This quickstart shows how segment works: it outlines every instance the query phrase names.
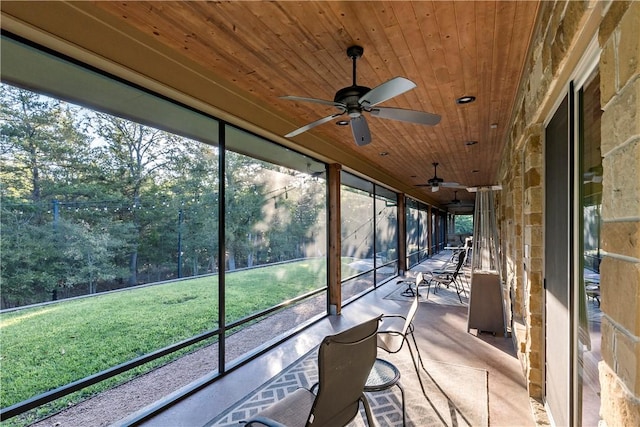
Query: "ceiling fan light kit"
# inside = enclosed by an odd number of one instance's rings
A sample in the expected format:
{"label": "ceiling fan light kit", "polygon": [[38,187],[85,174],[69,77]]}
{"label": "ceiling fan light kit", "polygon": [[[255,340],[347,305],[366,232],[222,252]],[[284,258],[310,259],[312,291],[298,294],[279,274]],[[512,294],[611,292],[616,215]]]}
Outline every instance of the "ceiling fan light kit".
{"label": "ceiling fan light kit", "polygon": [[363,55],[364,49],[360,46],[352,46],[347,49],[347,56],[352,59],[353,65],[352,85],[338,90],[335,95],[333,101],[295,96],[282,96],[281,99],[306,102],[311,102],[336,107],[338,112],[310,123],[285,135],[285,137],[293,137],[324,123],[331,121],[345,114],[349,116],[350,120],[340,120],[335,124],[342,125],[350,124],[354,140],[359,147],[371,143],[371,136],[368,124],[363,112],[379,118],[432,126],[438,124],[441,118],[439,115],[426,112],[388,107],[378,107],[377,105],[406,92],[416,87],[415,83],[403,77],[395,77],[373,88],[357,85],[356,78],[356,69],[357,59]]}

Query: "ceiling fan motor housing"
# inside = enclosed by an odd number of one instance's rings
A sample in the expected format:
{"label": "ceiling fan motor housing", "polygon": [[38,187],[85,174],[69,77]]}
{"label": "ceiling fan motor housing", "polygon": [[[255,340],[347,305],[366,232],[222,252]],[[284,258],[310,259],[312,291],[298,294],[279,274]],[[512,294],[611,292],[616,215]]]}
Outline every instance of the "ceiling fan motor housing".
{"label": "ceiling fan motor housing", "polygon": [[355,59],[360,58],[363,54],[364,50],[363,47],[356,45],[347,48],[347,54],[349,58]]}
{"label": "ceiling fan motor housing", "polygon": [[370,91],[370,88],[362,86],[348,86],[337,91],[334,98],[334,102],[346,105],[346,109],[349,116],[353,118],[361,116],[362,107],[358,101],[362,96]]}

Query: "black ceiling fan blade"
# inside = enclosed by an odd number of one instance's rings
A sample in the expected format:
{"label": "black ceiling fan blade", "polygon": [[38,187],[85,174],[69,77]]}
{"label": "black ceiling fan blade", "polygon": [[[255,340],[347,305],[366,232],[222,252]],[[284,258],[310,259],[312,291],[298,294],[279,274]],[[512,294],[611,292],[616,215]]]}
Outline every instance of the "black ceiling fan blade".
{"label": "black ceiling fan blade", "polygon": [[387,107],[376,107],[371,110],[369,114],[382,118],[389,119],[425,125],[437,125],[441,119],[440,115],[419,111]]}
{"label": "black ceiling fan blade", "polygon": [[364,116],[362,115],[358,117],[352,118],[350,122],[353,136],[355,141],[358,146],[363,146],[369,144],[371,141],[371,136],[368,125]]}
{"label": "black ceiling fan blade", "polygon": [[359,99],[357,102],[365,108],[369,108],[401,94],[416,87],[416,84],[412,82],[412,81],[402,77],[396,77],[370,90]]}
{"label": "black ceiling fan blade", "polygon": [[279,98],[283,99],[296,101],[309,102],[332,106],[343,109],[346,109],[346,105],[333,101],[326,100],[314,98],[301,97],[297,96],[282,96]]}
{"label": "black ceiling fan blade", "polygon": [[290,138],[296,136],[317,126],[323,124],[332,120],[344,114],[344,111],[339,113],[333,114],[308,124],[289,133],[284,136]]}

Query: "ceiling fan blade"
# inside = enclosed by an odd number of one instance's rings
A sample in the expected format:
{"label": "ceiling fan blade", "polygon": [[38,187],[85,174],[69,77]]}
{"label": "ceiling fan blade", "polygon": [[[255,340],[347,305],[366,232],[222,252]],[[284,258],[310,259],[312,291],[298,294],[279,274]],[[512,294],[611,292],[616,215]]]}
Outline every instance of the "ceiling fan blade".
{"label": "ceiling fan blade", "polygon": [[361,116],[353,118],[350,120],[353,136],[355,141],[358,146],[363,146],[369,144],[371,141],[371,136],[368,125],[364,116]]}
{"label": "ceiling fan blade", "polygon": [[342,115],[343,111],[320,119],[295,130],[285,135],[285,137],[290,138],[296,136],[317,126],[323,124],[332,120]]}
{"label": "ceiling fan blade", "polygon": [[440,115],[419,111],[387,107],[377,107],[370,111],[371,115],[382,118],[395,120],[419,124],[426,125],[437,125],[441,119]]}
{"label": "ceiling fan blade", "polygon": [[307,102],[311,102],[325,105],[334,106],[342,109],[346,109],[346,105],[332,101],[313,98],[302,97],[294,96],[282,96],[279,98],[283,99],[297,101]]}
{"label": "ceiling fan blade", "polygon": [[455,182],[443,182],[439,184],[439,185],[443,187],[452,188],[466,189],[468,187]]}
{"label": "ceiling fan blade", "polygon": [[401,94],[416,87],[415,83],[403,77],[396,77],[372,89],[362,96],[358,101],[359,104],[366,108],[375,106],[376,105]]}

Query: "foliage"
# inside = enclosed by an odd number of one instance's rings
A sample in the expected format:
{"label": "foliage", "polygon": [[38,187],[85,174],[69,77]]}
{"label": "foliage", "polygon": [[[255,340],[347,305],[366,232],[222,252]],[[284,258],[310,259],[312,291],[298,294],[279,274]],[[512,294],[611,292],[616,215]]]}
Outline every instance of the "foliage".
{"label": "foliage", "polygon": [[473,235],[473,215],[455,215],[455,232],[458,234],[464,234]]}
{"label": "foliage", "polygon": [[[118,238],[128,234],[129,227],[125,224],[112,224],[108,218],[97,223],[61,221],[58,227],[67,229],[62,234],[66,237],[67,241],[64,247],[63,255],[67,269],[61,283],[68,287],[84,284],[88,285],[88,294],[98,293],[98,283],[121,277],[126,273],[116,264],[115,257],[118,248],[125,246],[126,238]],[[99,232],[102,230],[109,230],[109,233]]]}
{"label": "foliage", "polygon": [[28,211],[6,211],[3,205],[2,220],[2,232],[0,236],[2,248],[2,294],[3,302],[9,300],[18,305],[29,303],[35,298],[49,299],[64,274],[64,269],[61,264],[61,254],[56,248],[56,241],[53,230],[50,224],[42,225],[34,223],[33,219],[35,215]]}
{"label": "foliage", "polygon": [[238,261],[247,266],[254,264],[250,261],[254,256],[256,237],[255,225],[262,217],[262,209],[266,202],[264,194],[266,188],[264,169],[267,165],[262,162],[240,154],[228,153],[226,157],[225,174],[225,208],[225,220],[229,220],[225,224],[225,246],[228,265],[229,270],[236,270]]}
{"label": "foliage", "polygon": [[[157,129],[103,113],[88,110],[0,83],[0,168],[1,186],[2,308],[11,307],[175,278],[219,272],[219,157],[217,148]],[[324,205],[323,192],[309,183],[304,184],[286,169],[236,153],[227,152],[224,166],[226,202],[224,238],[228,270],[306,256],[308,244],[325,230],[316,221]],[[267,210],[271,195],[280,185],[292,196],[288,203],[281,203],[276,216]]]}

